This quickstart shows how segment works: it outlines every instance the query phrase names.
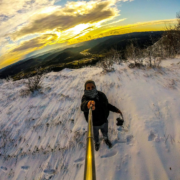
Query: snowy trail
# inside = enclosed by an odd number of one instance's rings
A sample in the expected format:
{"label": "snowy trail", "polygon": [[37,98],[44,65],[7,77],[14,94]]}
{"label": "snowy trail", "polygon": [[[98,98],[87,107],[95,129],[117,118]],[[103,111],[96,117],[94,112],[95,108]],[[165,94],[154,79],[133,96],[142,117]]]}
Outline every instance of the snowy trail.
{"label": "snowy trail", "polygon": [[[0,126],[1,130],[0,139],[0,177],[4,180],[8,179],[19,180],[25,179],[29,180],[34,179],[56,179],[77,180],[82,179],[84,171],[84,162],[86,142],[87,124],[80,109],[81,99],[84,92],[84,84],[86,80],[92,79],[96,82],[97,89],[105,93],[110,103],[120,109],[123,113],[125,120],[125,125],[128,131],[116,126],[116,119],[119,115],[110,111],[109,119],[109,136],[114,145],[112,149],[108,149],[103,140],[99,151],[95,152],[97,179],[100,180],[138,179],[145,180],[155,180],[160,179],[167,180],[171,179],[176,180],[180,177],[179,167],[180,167],[179,155],[180,143],[180,133],[179,129],[180,125],[180,72],[179,59],[163,61],[163,70],[149,70],[129,69],[126,64],[120,65],[114,65],[115,72],[103,74],[101,68],[85,68],[73,70],[69,69],[65,69],[60,72],[52,72],[46,75],[43,81],[43,86],[42,93],[38,93],[33,96],[21,97],[19,93],[24,87],[23,80],[12,82],[0,81]],[[102,136],[100,132],[100,140],[102,140]]]}

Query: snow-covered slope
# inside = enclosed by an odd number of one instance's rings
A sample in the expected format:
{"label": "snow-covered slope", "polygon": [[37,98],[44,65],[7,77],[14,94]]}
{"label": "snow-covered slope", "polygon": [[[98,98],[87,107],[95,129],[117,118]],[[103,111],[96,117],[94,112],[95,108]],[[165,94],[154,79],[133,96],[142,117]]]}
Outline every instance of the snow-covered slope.
{"label": "snow-covered slope", "polygon": [[[103,140],[99,151],[95,153],[96,170],[97,180],[118,180],[122,179],[131,180],[177,180],[180,176],[180,99],[180,59],[162,61],[162,70],[153,70],[129,69],[126,64],[118,65],[114,64],[115,72],[103,74],[101,68],[91,67],[73,70],[65,69],[60,72],[52,72],[46,75],[43,81],[43,88],[41,93],[36,93],[30,96],[22,97],[19,92],[24,88],[24,80],[13,82],[0,81],[0,88],[0,180],[12,179],[15,180],[42,180],[46,179],[61,180],[78,180],[83,179],[86,141],[87,124],[80,107],[85,81],[92,78],[96,83],[97,89],[105,93],[110,103],[120,109],[123,113],[125,120],[125,130],[116,126],[116,119],[119,115],[110,111],[109,119],[109,136],[114,145],[112,149],[108,149]],[[102,136],[100,132],[101,141]]]}

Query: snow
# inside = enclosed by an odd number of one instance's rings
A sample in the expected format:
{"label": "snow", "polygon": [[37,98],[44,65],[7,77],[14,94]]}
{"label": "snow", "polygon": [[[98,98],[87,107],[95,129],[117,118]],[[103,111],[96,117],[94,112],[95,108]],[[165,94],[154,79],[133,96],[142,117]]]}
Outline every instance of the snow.
{"label": "snow", "polygon": [[20,91],[25,88],[23,79],[15,82],[3,80],[0,81],[0,171],[0,179],[4,180],[8,179],[19,180],[42,180],[46,179],[61,180],[76,180],[83,179],[84,171],[86,141],[87,125],[83,113],[80,108],[82,98],[84,91],[84,84],[86,80],[92,79],[96,82],[97,89],[105,93],[110,103],[120,109],[124,115],[125,123],[125,129],[116,126],[116,119],[119,115],[110,111],[109,119],[109,137],[114,146],[109,150],[102,139],[102,134],[100,133],[101,146],[98,152],[95,151],[96,175],[97,180],[117,180],[121,179],[134,180],[155,180],[159,179],[168,180],[178,180],[180,173],[179,169],[180,165],[180,133],[179,129],[180,125],[180,58],[171,60],[163,60],[161,69],[129,69],[125,63],[120,65],[114,64],[115,71],[106,74],[102,73],[102,69],[97,67],[88,67],[80,69],[65,69],[59,72],[53,72],[46,74],[43,80],[43,89],[39,92],[34,93],[33,95],[21,96]]}

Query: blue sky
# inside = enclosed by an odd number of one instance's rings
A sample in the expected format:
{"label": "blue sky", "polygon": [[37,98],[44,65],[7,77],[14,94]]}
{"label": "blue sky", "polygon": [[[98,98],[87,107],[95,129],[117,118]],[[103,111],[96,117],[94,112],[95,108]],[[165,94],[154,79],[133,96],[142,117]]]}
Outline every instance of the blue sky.
{"label": "blue sky", "polygon": [[180,10],[180,1],[178,0],[137,0],[130,2],[120,3],[121,5],[120,10],[121,8],[121,18],[127,18],[127,22],[123,22],[126,23],[136,23],[137,21],[140,22],[150,21],[159,20],[172,19],[176,18],[176,12],[179,12]]}

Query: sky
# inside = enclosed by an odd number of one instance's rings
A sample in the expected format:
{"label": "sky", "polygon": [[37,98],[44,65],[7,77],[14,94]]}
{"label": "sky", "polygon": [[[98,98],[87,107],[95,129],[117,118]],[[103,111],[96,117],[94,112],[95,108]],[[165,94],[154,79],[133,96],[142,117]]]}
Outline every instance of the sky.
{"label": "sky", "polygon": [[54,0],[1,0],[0,3],[0,69],[21,60],[30,54],[41,53],[53,49],[66,47],[70,45],[76,45],[77,43],[108,36],[136,32],[165,30],[166,26],[172,25],[176,23],[176,13],[180,12],[180,0],[110,0],[76,1]]}

